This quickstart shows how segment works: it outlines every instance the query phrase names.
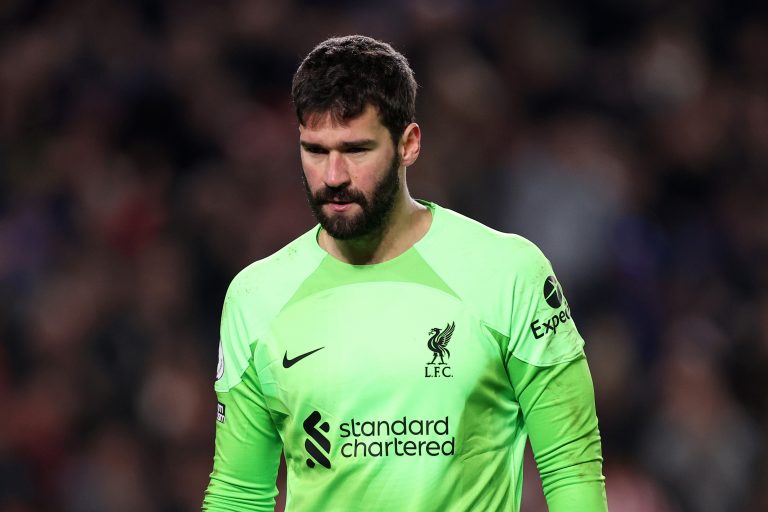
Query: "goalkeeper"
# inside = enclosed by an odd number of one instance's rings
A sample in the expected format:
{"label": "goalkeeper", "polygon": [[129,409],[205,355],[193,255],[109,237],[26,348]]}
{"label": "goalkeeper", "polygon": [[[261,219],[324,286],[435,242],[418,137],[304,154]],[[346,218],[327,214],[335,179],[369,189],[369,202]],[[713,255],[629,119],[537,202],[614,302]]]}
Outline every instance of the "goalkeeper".
{"label": "goalkeeper", "polygon": [[524,446],[530,439],[550,512],[597,512],[606,510],[601,448],[590,373],[568,303],[547,259],[532,243],[516,235],[500,233],[431,202],[411,198],[405,172],[419,157],[421,132],[415,120],[416,81],[406,59],[387,44],[361,35],[327,39],[310,52],[293,76],[292,99],[297,113],[303,184],[318,225],[271,256],[248,266],[233,279],[224,301],[216,388],[218,403],[214,462],[202,509],[211,512],[273,511],[280,451],[287,461],[287,511],[520,511]]}

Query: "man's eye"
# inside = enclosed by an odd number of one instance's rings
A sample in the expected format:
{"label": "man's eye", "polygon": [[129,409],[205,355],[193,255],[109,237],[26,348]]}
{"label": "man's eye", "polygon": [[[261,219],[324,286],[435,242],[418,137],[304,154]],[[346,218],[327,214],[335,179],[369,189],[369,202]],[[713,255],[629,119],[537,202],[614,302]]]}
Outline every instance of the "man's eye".
{"label": "man's eye", "polygon": [[317,147],[305,147],[305,151],[309,153],[316,154],[324,154],[328,152],[325,149]]}
{"label": "man's eye", "polygon": [[347,149],[348,154],[349,153],[360,153],[368,151],[368,148],[360,147],[351,147]]}

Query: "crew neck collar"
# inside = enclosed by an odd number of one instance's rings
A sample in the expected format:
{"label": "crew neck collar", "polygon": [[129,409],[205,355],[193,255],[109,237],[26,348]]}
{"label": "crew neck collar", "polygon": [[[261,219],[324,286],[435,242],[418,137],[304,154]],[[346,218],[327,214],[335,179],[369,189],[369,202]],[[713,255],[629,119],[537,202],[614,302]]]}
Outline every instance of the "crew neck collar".
{"label": "crew neck collar", "polygon": [[357,269],[370,268],[378,268],[395,264],[402,259],[407,254],[417,250],[431,239],[439,221],[439,215],[440,207],[434,203],[419,199],[415,199],[418,203],[426,207],[430,210],[432,217],[430,225],[426,233],[410,247],[395,257],[379,263],[356,265],[342,261],[332,255],[319,245],[318,239],[321,229],[320,223],[316,225],[311,232],[312,234],[312,246],[317,253],[322,257],[331,259],[339,265]]}

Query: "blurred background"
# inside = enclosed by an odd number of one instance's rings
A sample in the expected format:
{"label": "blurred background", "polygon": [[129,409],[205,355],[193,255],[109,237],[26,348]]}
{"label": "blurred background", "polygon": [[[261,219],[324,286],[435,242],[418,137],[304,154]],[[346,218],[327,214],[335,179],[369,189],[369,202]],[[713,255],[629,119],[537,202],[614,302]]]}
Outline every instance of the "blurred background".
{"label": "blurred background", "polygon": [[[603,438],[609,504],[612,512],[768,511],[768,16],[765,2],[689,0],[560,1],[442,0],[357,1],[183,0],[1,0],[0,9],[0,512],[197,511],[212,465],[219,314],[226,286],[242,267],[273,252],[314,224],[301,189],[296,125],[289,99],[291,76],[307,51],[328,36],[361,32],[388,41],[409,57],[420,85],[417,116],[424,134],[421,158],[408,172],[411,191],[502,230],[520,233],[538,243],[554,264],[587,345]],[[523,511],[545,511],[535,467],[528,462]]]}

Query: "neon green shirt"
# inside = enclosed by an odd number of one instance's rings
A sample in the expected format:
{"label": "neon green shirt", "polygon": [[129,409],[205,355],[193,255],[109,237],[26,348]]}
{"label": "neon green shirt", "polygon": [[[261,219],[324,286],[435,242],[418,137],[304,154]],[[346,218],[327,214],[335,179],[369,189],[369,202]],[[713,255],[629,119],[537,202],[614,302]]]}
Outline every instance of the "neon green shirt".
{"label": "neon green shirt", "polygon": [[600,443],[591,380],[583,352],[583,341],[570,317],[570,309],[548,261],[532,243],[518,236],[501,233],[426,201],[434,217],[427,235],[400,256],[377,265],[353,266],[335,259],[317,245],[318,226],[273,255],[244,269],[230,284],[222,313],[220,358],[215,387],[219,400],[214,465],[202,508],[207,511],[272,511],[276,492],[275,482],[281,449],[287,460],[287,511],[516,511],[520,509],[524,444],[530,438],[551,512],[606,511]]}

